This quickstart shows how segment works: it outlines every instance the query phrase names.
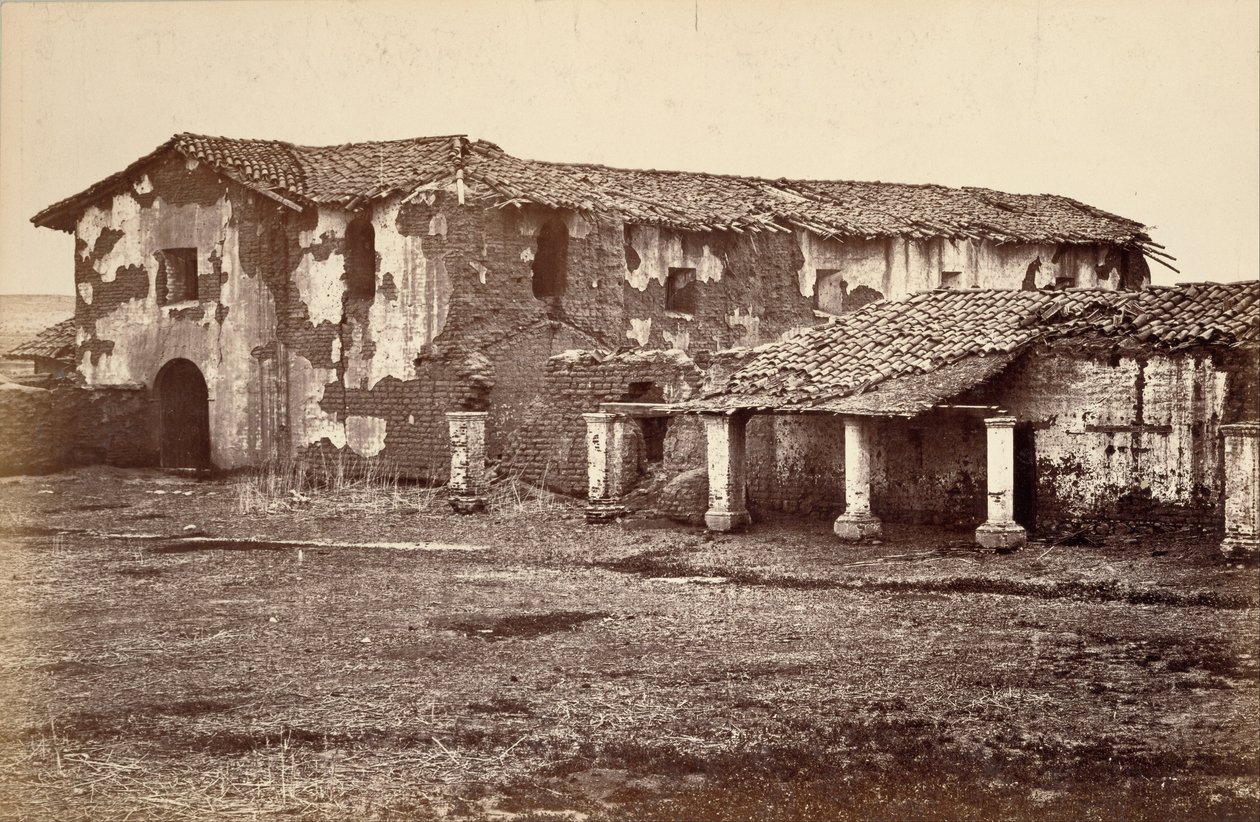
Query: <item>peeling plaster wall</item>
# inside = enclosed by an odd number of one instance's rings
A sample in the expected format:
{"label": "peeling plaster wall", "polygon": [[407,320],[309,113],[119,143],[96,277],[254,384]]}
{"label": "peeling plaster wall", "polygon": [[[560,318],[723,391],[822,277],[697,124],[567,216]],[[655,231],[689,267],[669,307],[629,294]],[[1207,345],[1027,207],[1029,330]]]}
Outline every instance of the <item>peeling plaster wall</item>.
{"label": "peeling plaster wall", "polygon": [[[1175,355],[1086,352],[1066,348],[1029,354],[984,389],[959,399],[960,403],[996,404],[1034,429],[1037,521],[1039,525],[1124,522],[1153,527],[1215,524],[1222,481],[1218,427],[1226,418],[1231,370],[1208,352]],[[975,526],[985,517],[986,436],[981,417],[932,411],[912,421],[882,420],[878,429],[876,470],[873,478],[875,511],[889,519]]]}
{"label": "peeling plaster wall", "polygon": [[[77,366],[89,387],[151,385],[160,367],[173,358],[187,358],[200,368],[209,388],[212,460],[223,468],[244,465],[256,460],[258,433],[252,426],[258,397],[251,350],[270,339],[275,309],[267,291],[258,282],[242,277],[237,252],[238,223],[228,183],[194,164],[171,160],[153,163],[127,189],[87,207],[76,226]],[[157,255],[163,248],[197,248],[199,300],[159,306],[156,294]]]}
{"label": "peeling plaster wall", "polygon": [[1110,360],[1083,356],[1034,356],[1013,368],[999,395],[1015,417],[1032,421],[1036,429],[1039,512],[1062,521],[1096,516],[1123,519],[1199,522],[1213,520],[1221,485],[1219,426],[1224,420],[1229,373],[1207,353],[1117,357]]}
{"label": "peeling plaster wall", "polygon": [[[1222,472],[1219,425],[1256,414],[1256,353],[1204,351],[1171,355],[1094,352],[1057,348],[1027,355],[989,385],[957,399],[960,404],[999,405],[1034,430],[1037,526],[1076,529],[1218,527]],[[872,506],[875,514],[887,520],[973,528],[986,519],[987,438],[982,413],[939,410],[912,419],[876,417],[872,466]],[[782,415],[754,415],[747,426],[747,468],[750,506],[757,511],[784,511],[832,518],[843,510],[843,426],[840,417],[818,414]],[[664,469],[672,475],[704,466],[703,432],[696,417],[671,420]]]}
{"label": "peeling plaster wall", "polygon": [[[338,338],[340,360],[314,370],[299,404],[318,407],[295,443],[298,449],[347,446],[354,454],[385,459],[409,476],[441,478],[449,465],[447,410],[489,410],[488,453],[497,460],[529,418],[524,409],[540,395],[548,356],[570,348],[615,347],[621,308],[621,223],[539,208],[491,209],[472,202],[461,205],[455,192],[429,190],[406,204],[399,197],[376,204],[372,212],[378,267],[375,299],[363,306],[347,300]],[[532,296],[532,267],[539,229],[554,215],[562,220],[569,234],[567,288],[561,296],[541,299]],[[345,267],[341,249],[333,249],[334,264],[322,278],[329,286]],[[344,235],[344,220],[326,239],[338,243]],[[364,421],[350,425],[351,417],[376,420],[370,429]],[[344,429],[337,439],[329,434],[335,425]]]}
{"label": "peeling plaster wall", "polygon": [[949,239],[911,240],[898,238],[854,239],[824,239],[803,230],[795,233],[804,260],[796,275],[801,295],[813,299],[820,269],[837,271],[849,293],[864,289],[857,301],[843,301],[842,311],[853,310],[873,298],[898,299],[915,292],[940,287],[942,272],[958,272],[957,287],[1013,289],[1055,286],[1058,277],[1072,277],[1077,288],[1120,288],[1121,272],[1112,267],[1131,264],[1117,251],[1101,245],[1006,244]]}
{"label": "peeling plaster wall", "polygon": [[[820,305],[840,314],[879,299],[899,299],[911,293],[940,287],[942,271],[958,272],[957,287],[1038,288],[1054,286],[1061,276],[1071,276],[1077,287],[1117,288],[1121,283],[1150,282],[1146,265],[1115,249],[1099,245],[1065,246],[890,238],[823,239],[802,230],[792,235],[677,232],[653,226],[625,226],[624,278],[626,286],[623,340],[642,348],[676,348],[691,352],[754,345],[780,337],[783,333],[822,321],[812,308],[821,270],[836,272]],[[698,308],[693,314],[665,310],[666,285],[670,268],[694,268],[698,293]]]}
{"label": "peeling plaster wall", "polygon": [[[548,358],[566,349],[673,349],[694,354],[761,343],[820,320],[811,306],[818,267],[840,270],[849,304],[934,286],[944,265],[965,266],[969,284],[1020,287],[1031,259],[1043,259],[1033,284],[1046,285],[1064,268],[1091,273],[1106,255],[1100,250],[873,240],[842,243],[787,233],[678,232],[649,226],[624,226],[620,219],[531,206],[494,208],[475,191],[429,190],[404,203],[400,196],[370,203],[361,213],[326,207],[295,212],[172,154],[143,168],[125,189],[88,206],[77,225],[75,251],[79,366],[89,386],[151,384],[162,364],[180,356],[199,366],[209,387],[212,458],[221,468],[252,464],[276,456],[330,448],[391,462],[408,476],[441,476],[448,460],[446,410],[491,410],[487,441],[491,457],[526,467],[536,481],[557,465],[580,464],[563,437],[533,434],[552,379]],[[568,233],[567,287],[559,297],[534,298],[532,266],[542,226],[558,216]],[[199,300],[159,307],[155,293],[160,249],[197,248]],[[346,291],[346,231],[352,219],[363,216],[372,223],[377,259],[373,298],[352,298]],[[697,308],[689,314],[664,309],[669,268],[695,269]],[[779,422],[784,438],[770,453],[785,476],[793,437],[802,438],[801,458],[817,455],[806,426]],[[586,406],[565,408],[566,426],[614,388],[585,393]],[[565,473],[559,484],[581,490]]]}
{"label": "peeling plaster wall", "polygon": [[[677,349],[693,353],[754,345],[773,340],[786,331],[819,323],[809,300],[800,297],[795,276],[802,263],[801,251],[789,233],[738,234],[723,232],[696,233],[671,231],[653,226],[626,226],[620,272],[624,281],[624,318],[617,318],[623,330],[622,343],[642,348]],[[698,305],[693,313],[665,310],[669,268],[694,268]]]}

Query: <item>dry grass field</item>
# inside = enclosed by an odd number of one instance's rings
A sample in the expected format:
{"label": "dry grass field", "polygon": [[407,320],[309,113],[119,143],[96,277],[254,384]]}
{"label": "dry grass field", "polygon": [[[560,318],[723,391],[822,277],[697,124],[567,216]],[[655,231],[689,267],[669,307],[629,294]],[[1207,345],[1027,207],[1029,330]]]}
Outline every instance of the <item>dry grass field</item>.
{"label": "dry grass field", "polygon": [[248,478],[201,480],[152,472],[94,469],[0,482],[0,818],[65,820],[162,819],[828,820],[832,819],[1205,820],[1258,818],[1258,569],[1221,560],[1210,538],[1195,534],[1117,539],[1101,547],[1038,544],[1010,557],[976,552],[964,533],[890,527],[885,543],[852,549],[835,543],[825,522],[763,522],[744,535],[716,536],[647,519],[588,527],[575,505],[503,486],[486,516],[457,517],[434,491],[385,483],[288,492]]}

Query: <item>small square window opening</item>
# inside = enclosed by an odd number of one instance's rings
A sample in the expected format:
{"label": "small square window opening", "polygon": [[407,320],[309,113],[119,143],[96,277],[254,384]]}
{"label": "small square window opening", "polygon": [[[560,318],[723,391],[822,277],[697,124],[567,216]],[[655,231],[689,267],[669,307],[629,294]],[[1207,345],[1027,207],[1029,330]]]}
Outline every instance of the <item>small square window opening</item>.
{"label": "small square window opening", "polygon": [[962,287],[962,273],[959,271],[942,271],[940,275],[940,288],[945,289],[958,289]]}
{"label": "small square window opening", "polygon": [[198,299],[198,271],[197,250],[193,248],[162,249],[157,255],[159,264],[155,287],[158,304],[163,305]]}
{"label": "small square window opening", "polygon": [[694,268],[670,268],[666,285],[666,310],[690,314],[694,314],[697,308],[698,296],[698,287],[696,281],[696,272]]}

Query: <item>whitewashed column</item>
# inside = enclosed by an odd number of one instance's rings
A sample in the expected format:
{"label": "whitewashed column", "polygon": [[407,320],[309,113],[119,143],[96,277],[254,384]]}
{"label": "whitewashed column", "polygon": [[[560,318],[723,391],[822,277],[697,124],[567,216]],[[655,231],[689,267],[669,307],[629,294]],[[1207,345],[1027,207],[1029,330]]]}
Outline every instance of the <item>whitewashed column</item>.
{"label": "whitewashed column", "polygon": [[485,433],[488,412],[446,412],[451,448],[451,466],[448,487],[450,504],[455,511],[465,514],[484,510],[486,503],[484,496],[485,473]]}
{"label": "whitewashed column", "polygon": [[1260,449],[1257,442],[1260,437],[1260,423],[1248,422],[1220,426],[1224,441],[1224,499],[1225,533],[1220,548],[1225,555],[1230,557],[1253,555],[1260,551]]}
{"label": "whitewashed column", "polygon": [[842,540],[853,542],[878,538],[882,531],[881,521],[871,513],[871,469],[873,442],[872,430],[873,422],[867,418],[853,416],[844,418],[845,510],[836,520],[833,526],[834,533]]}
{"label": "whitewashed column", "polygon": [[587,429],[588,483],[588,504],[586,508],[586,518],[588,522],[605,522],[623,515],[626,509],[619,502],[624,489],[624,474],[625,421],[622,414],[599,412],[583,414]]}
{"label": "whitewashed column", "polygon": [[728,415],[710,414],[704,416],[706,434],[709,495],[709,507],[705,515],[705,523],[710,530],[719,531],[740,530],[748,525],[751,519],[746,507],[745,438],[747,416],[743,414]]}
{"label": "whitewashed column", "polygon": [[1027,543],[1027,535],[1025,529],[1013,520],[1014,461],[1014,427],[1017,421],[1014,417],[995,417],[985,419],[987,438],[987,521],[976,530],[976,542],[983,547],[1003,551],[1016,550]]}

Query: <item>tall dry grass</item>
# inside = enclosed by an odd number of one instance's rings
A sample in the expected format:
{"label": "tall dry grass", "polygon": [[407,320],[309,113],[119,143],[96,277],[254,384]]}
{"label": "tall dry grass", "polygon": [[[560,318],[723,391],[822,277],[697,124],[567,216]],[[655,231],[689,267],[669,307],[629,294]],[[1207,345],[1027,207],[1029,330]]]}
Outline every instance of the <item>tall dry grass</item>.
{"label": "tall dry grass", "polygon": [[243,475],[236,483],[236,512],[242,515],[280,512],[308,506],[378,510],[413,508],[423,510],[432,504],[440,489],[432,483],[403,483],[397,464],[387,460],[364,460],[341,452],[334,456],[322,453],[317,457],[294,460],[289,459],[272,461]]}

